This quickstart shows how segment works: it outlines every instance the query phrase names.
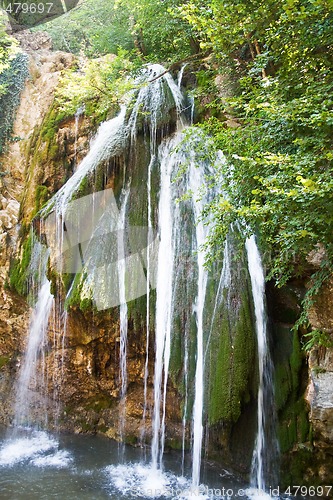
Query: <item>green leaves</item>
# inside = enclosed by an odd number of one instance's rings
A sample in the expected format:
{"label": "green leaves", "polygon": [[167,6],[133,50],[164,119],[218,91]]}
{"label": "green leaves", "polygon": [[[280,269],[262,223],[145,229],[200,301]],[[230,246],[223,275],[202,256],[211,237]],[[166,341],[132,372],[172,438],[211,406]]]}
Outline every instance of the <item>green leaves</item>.
{"label": "green leaves", "polygon": [[91,115],[95,120],[99,121],[105,118],[108,113],[116,108],[117,109],[122,98],[133,86],[133,80],[129,77],[141,64],[140,59],[133,59],[133,54],[123,49],[119,49],[117,56],[112,55],[97,59],[89,60],[84,60],[80,67],[66,72],[61,79],[60,84],[56,92],[56,99],[61,111],[68,115],[73,115],[80,106],[85,105],[87,113]]}
{"label": "green leaves", "polygon": [[[5,24],[6,18],[4,12],[0,9],[0,75],[6,69],[8,69],[10,62],[19,52],[17,40],[7,34],[5,30]],[[0,97],[2,92],[0,86]]]}
{"label": "green leaves", "polygon": [[[211,102],[220,112],[233,113],[242,126],[230,129],[216,119],[210,119],[203,126],[214,138],[216,149],[222,149],[227,162],[219,167],[216,183],[223,194],[216,197],[207,210],[215,219],[215,229],[211,236],[211,247],[222,245],[230,223],[236,221],[247,231],[258,231],[269,259],[267,263],[269,269],[268,279],[273,278],[278,286],[282,286],[292,276],[300,276],[309,270],[307,255],[320,243],[326,249],[326,258],[320,271],[313,274],[308,298],[317,292],[333,270],[333,156],[332,152],[333,122],[333,34],[332,29],[333,15],[328,2],[324,0],[281,0],[277,2],[227,2],[193,0],[182,7],[182,15],[197,29],[203,43],[212,49],[216,60],[221,62],[217,72],[224,73],[226,60],[231,67],[237,61],[240,89],[239,93],[231,99],[216,99]],[[310,301],[305,300],[305,311],[310,305]],[[306,323],[306,312],[302,320]]]}
{"label": "green leaves", "polygon": [[324,347],[333,347],[333,340],[331,336],[326,332],[323,331],[319,329],[316,329],[306,334],[304,334],[304,336],[307,340],[302,348],[306,351],[310,351],[312,348],[317,347],[323,346]]}

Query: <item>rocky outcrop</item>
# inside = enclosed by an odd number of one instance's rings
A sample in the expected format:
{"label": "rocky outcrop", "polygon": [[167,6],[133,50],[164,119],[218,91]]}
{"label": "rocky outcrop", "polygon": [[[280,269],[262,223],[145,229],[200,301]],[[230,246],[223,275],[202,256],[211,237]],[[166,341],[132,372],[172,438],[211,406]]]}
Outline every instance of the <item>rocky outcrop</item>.
{"label": "rocky outcrop", "polygon": [[[313,439],[313,445],[315,453],[316,472],[323,484],[327,484],[332,483],[333,477],[333,347],[325,346],[319,346],[312,349],[309,354],[309,378],[307,392],[307,400],[310,408],[310,412],[309,416],[312,427]],[[310,312],[310,321],[313,329],[317,329],[324,333],[326,338],[326,343],[333,345],[333,279],[324,285],[317,298]]]}
{"label": "rocky outcrop", "polygon": [[[56,399],[62,402],[56,421],[50,420],[50,424],[64,430],[79,433],[85,432],[102,433],[116,440],[123,439],[127,442],[134,445],[139,443],[141,437],[150,441],[153,403],[151,399],[152,395],[154,351],[151,345],[149,370],[147,410],[145,425],[143,425],[144,395],[144,376],[146,355],[145,342],[146,331],[134,329],[132,322],[128,335],[128,352],[127,363],[128,385],[125,407],[125,425],[121,437],[119,424],[123,409],[120,400],[120,389],[121,385],[119,359],[120,346],[118,308],[93,315],[89,311],[84,314],[76,309],[69,311],[66,331],[56,331],[51,323],[50,340],[54,346],[54,336],[65,336],[64,344],[60,339],[48,355],[48,368],[57,375],[50,380],[49,394],[53,394],[56,387]],[[181,417],[178,412],[181,405],[177,392],[169,385],[167,419],[169,423],[166,432],[167,443],[181,439]]]}
{"label": "rocky outcrop", "polygon": [[[31,150],[31,140],[35,132],[41,125],[54,99],[54,90],[58,82],[62,70],[70,66],[73,62],[73,55],[49,51],[50,45],[47,35],[43,34],[37,36],[23,32],[18,35],[23,48],[29,55],[29,77],[21,94],[21,99],[17,110],[12,133],[16,140],[8,143],[5,152],[1,158],[2,167],[5,174],[0,180],[0,391],[2,402],[0,406],[0,417],[2,421],[8,421],[12,412],[12,401],[10,397],[17,367],[28,327],[29,309],[26,301],[8,287],[10,265],[16,255],[23,228],[21,223],[22,203],[27,185],[28,168]],[[27,212],[31,214],[35,207],[36,191],[32,190],[30,202],[33,208]],[[36,170],[43,170],[43,165],[35,165]]]}

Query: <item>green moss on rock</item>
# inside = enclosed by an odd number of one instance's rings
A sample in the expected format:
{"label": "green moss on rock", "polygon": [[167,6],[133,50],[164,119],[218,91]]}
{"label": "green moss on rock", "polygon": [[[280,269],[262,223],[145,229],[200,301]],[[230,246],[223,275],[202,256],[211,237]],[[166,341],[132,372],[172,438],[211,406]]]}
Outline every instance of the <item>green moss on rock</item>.
{"label": "green moss on rock", "polygon": [[239,419],[243,405],[249,401],[251,388],[253,387],[252,375],[253,377],[256,356],[255,351],[255,338],[248,295],[243,294],[237,318],[231,319],[227,307],[223,308],[220,335],[216,335],[212,343],[212,356],[210,374],[209,423],[213,425],[221,421],[235,422]]}
{"label": "green moss on rock", "polygon": [[0,369],[7,365],[10,361],[10,358],[7,356],[0,356]]}
{"label": "green moss on rock", "polygon": [[304,355],[301,349],[298,332],[282,326],[275,326],[275,340],[276,344],[275,353],[275,400],[278,413],[278,436],[281,452],[285,453],[291,450],[296,444],[308,442],[309,438],[310,428],[308,418],[308,409],[305,401],[301,383],[302,369]]}
{"label": "green moss on rock", "polygon": [[28,237],[23,244],[22,248],[21,257],[14,259],[11,265],[9,279],[10,288],[15,291],[20,295],[25,296],[28,292],[28,270],[31,258],[32,248],[32,234],[30,233]]}

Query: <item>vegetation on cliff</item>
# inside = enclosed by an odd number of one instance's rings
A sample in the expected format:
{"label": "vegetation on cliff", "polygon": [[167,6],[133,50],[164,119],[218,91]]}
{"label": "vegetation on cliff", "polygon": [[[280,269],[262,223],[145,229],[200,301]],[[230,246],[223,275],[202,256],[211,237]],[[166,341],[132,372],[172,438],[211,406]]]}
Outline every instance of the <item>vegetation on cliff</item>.
{"label": "vegetation on cliff", "polygon": [[[11,138],[12,127],[16,109],[19,103],[20,93],[24,85],[25,80],[28,76],[27,65],[27,56],[20,52],[17,41],[6,33],[5,26],[5,17],[0,9],[0,155],[3,151],[6,143],[9,139],[14,140],[18,138]],[[0,177],[5,175],[0,163]]]}
{"label": "vegetation on cliff", "polygon": [[333,17],[329,2],[322,0],[297,0],[273,2],[220,2],[214,0],[206,2],[196,1],[185,4],[179,12],[199,34],[201,48],[210,50],[212,55],[211,66],[221,72],[230,71],[239,73],[238,92],[231,98],[222,98],[214,91],[211,79],[204,86],[213,97],[209,105],[215,112],[231,114],[237,119],[239,127],[229,128],[222,121],[211,117],[203,125],[213,135],[216,147],[224,152],[227,161],[221,167],[218,181],[222,194],[214,200],[208,211],[214,215],[216,224],[212,242],[223,242],[230,223],[237,220],[243,225],[245,231],[259,231],[270,272],[269,278],[274,278],[277,285],[282,286],[292,275],[303,276],[308,266],[307,255],[320,244],[325,248],[325,257],[318,272],[312,276],[313,286],[305,301],[307,306],[311,305],[312,296],[332,272],[333,260],[333,243],[331,227],[333,219],[332,175],[333,87],[332,64],[333,46],[332,27]]}

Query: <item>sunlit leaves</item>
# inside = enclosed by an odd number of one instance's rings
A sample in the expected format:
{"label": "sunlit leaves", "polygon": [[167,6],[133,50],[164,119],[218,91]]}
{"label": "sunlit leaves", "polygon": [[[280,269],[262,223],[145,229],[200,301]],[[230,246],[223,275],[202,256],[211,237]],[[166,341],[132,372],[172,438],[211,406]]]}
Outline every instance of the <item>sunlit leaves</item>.
{"label": "sunlit leaves", "polygon": [[[0,74],[9,67],[10,62],[16,55],[19,51],[18,46],[18,42],[12,37],[7,34],[5,30],[5,14],[0,9]],[[0,97],[5,91],[5,87],[2,85],[0,85]]]}
{"label": "sunlit leaves", "polygon": [[82,62],[80,67],[66,72],[60,80],[60,84],[56,92],[56,99],[61,110],[68,114],[74,114],[78,108],[83,105],[88,106],[92,109],[95,117],[103,116],[113,107],[119,105],[123,97],[133,86],[133,80],[130,76],[140,64],[140,60],[136,59],[132,61],[130,52],[119,49],[118,56],[107,56],[103,58],[89,60],[87,59]]}

